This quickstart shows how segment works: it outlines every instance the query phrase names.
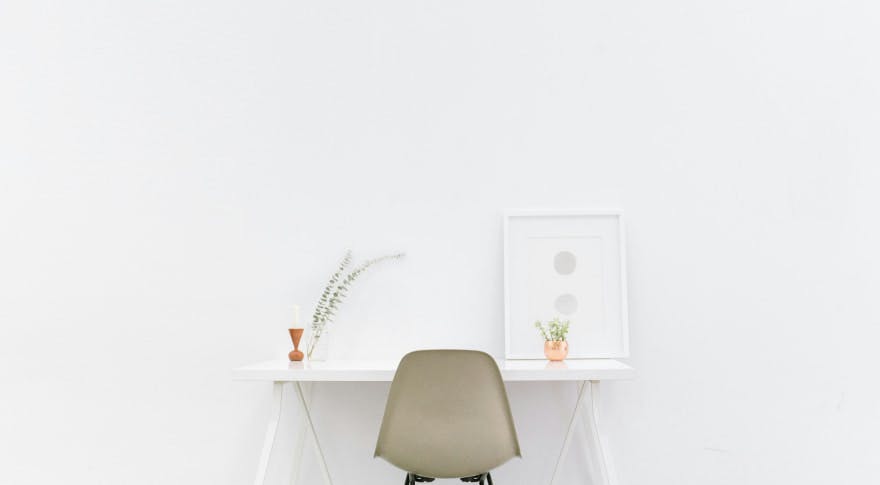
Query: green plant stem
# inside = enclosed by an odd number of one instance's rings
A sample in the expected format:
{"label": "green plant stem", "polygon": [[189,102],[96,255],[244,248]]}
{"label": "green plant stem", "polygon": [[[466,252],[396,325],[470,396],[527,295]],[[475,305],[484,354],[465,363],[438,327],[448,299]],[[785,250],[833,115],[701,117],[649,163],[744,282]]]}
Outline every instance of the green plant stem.
{"label": "green plant stem", "polygon": [[337,271],[333,274],[324,290],[313,315],[312,324],[312,334],[307,351],[307,357],[311,358],[327,324],[333,321],[339,306],[347,295],[351,286],[363,272],[375,264],[390,259],[398,259],[404,256],[404,253],[398,253],[368,260],[350,272],[340,281],[341,276],[345,269],[351,261],[351,251],[348,250]]}

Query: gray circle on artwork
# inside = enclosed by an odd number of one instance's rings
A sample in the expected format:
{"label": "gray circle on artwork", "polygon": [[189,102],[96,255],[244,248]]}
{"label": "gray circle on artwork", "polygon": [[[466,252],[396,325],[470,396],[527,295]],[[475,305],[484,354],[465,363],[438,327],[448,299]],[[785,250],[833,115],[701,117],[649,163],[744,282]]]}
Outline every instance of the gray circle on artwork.
{"label": "gray circle on artwork", "polygon": [[578,303],[577,299],[574,295],[570,294],[564,294],[557,297],[554,304],[555,309],[560,313],[564,315],[570,315],[576,312],[578,308]]}
{"label": "gray circle on artwork", "polygon": [[575,255],[569,251],[561,251],[554,256],[554,267],[557,273],[563,275],[568,275],[574,272],[577,263]]}

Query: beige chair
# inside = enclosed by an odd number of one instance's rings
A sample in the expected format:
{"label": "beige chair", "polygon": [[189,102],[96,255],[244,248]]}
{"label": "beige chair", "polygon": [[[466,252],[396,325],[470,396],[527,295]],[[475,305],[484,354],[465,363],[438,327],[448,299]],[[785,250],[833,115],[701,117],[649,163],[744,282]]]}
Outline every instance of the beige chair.
{"label": "beige chair", "polygon": [[484,352],[460,350],[427,350],[408,353],[400,362],[391,386],[374,456],[381,457],[407,472],[406,485],[432,481],[436,478],[459,478],[463,481],[493,484],[490,471],[514,457],[521,456],[514,424],[502,379],[495,360]]}

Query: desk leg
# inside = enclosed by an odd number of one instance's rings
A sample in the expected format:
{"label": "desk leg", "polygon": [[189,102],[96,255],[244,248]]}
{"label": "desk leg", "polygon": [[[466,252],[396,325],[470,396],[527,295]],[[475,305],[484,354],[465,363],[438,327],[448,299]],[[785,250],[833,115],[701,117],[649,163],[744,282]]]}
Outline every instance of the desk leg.
{"label": "desk leg", "polygon": [[615,485],[616,481],[605,442],[599,427],[599,418],[598,420],[600,398],[599,389],[600,381],[589,381],[590,395],[589,402],[584,403],[585,413],[583,424],[586,438],[587,451],[594,477],[593,482],[599,485]]}
{"label": "desk leg", "polygon": [[328,467],[314,426],[306,399],[300,382],[295,382],[295,387],[301,406],[303,414],[310,430],[320,464],[324,479],[326,485],[332,485],[332,481],[330,476]]}
{"label": "desk leg", "polygon": [[583,417],[583,424],[586,440],[586,450],[592,476],[591,483],[595,485],[616,485],[616,480],[611,467],[610,458],[606,451],[605,443],[599,428],[598,420],[599,400],[599,381],[584,381],[579,384],[577,400],[564,441],[551,478],[551,485],[556,485],[561,463],[567,454],[570,443],[579,418]]}
{"label": "desk leg", "polygon": [[263,448],[254,485],[263,485],[265,480],[266,474],[274,443],[282,408],[282,400],[283,382],[275,381],[273,385],[272,410],[264,441]]}
{"label": "desk leg", "polygon": [[[306,430],[308,425],[304,413],[301,413],[298,425],[296,431],[293,455],[293,466],[291,476],[291,485],[297,485],[300,480],[302,471],[301,471],[306,435]],[[311,381],[304,384],[303,390],[307,404],[311,406],[313,394]]]}
{"label": "desk leg", "polygon": [[576,427],[582,406],[583,400],[586,393],[586,382],[580,382],[578,390],[578,395],[577,399],[567,432],[564,438],[561,450],[556,462],[553,473],[551,477],[550,485],[556,485],[561,464],[565,456],[567,455],[573,433]]}

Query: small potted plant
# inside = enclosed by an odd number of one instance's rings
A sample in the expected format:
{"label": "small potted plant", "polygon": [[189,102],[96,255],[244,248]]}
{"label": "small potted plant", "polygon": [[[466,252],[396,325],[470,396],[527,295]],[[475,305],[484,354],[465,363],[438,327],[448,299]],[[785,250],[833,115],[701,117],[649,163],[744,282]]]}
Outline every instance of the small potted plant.
{"label": "small potted plant", "polygon": [[544,346],[544,353],[548,360],[556,362],[564,360],[568,354],[568,344],[566,339],[569,328],[570,321],[561,321],[558,316],[545,325],[540,321],[535,321],[535,327],[538,329],[545,341]]}

